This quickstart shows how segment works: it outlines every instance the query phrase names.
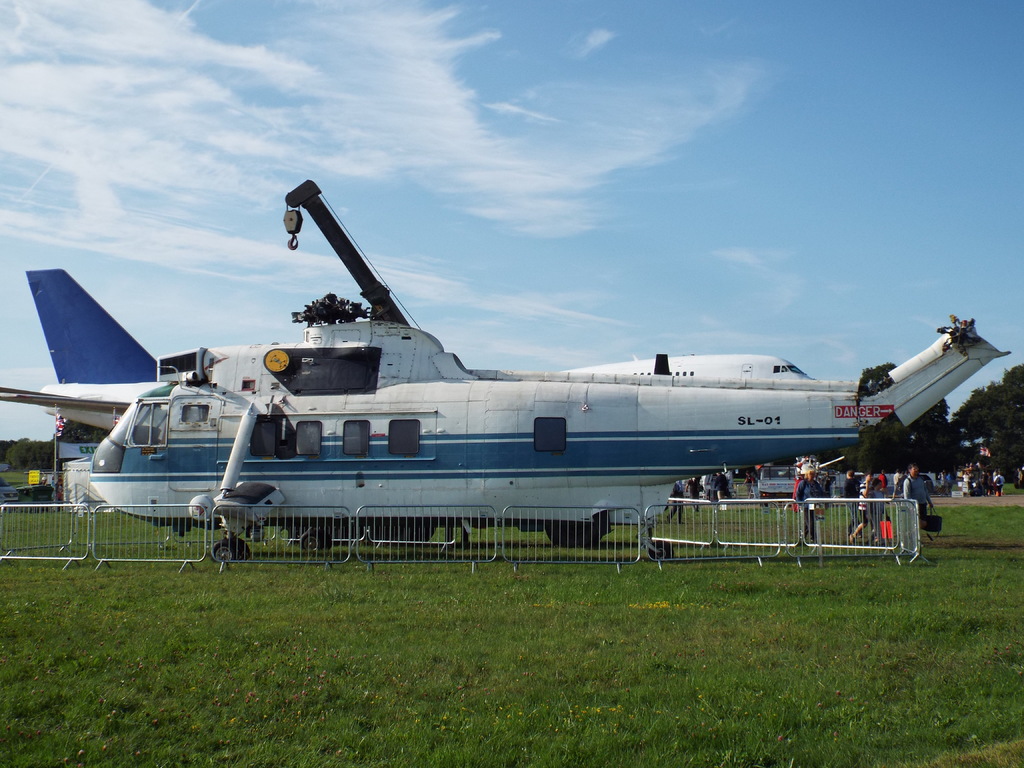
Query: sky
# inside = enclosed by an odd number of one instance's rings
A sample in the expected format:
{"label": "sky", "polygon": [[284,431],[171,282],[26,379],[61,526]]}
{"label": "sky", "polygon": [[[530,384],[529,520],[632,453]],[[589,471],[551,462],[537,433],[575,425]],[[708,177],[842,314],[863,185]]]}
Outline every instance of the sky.
{"label": "sky", "polygon": [[[4,330],[0,386],[35,389],[56,381],[24,274],[27,269],[65,268],[154,355],[205,347],[301,340],[289,314],[329,291],[358,301],[358,289],[310,220],[291,252],[282,222],[286,192],[311,178],[413,320],[471,368],[557,370],[668,354],[750,353],[780,355],[818,379],[857,380],[865,367],[904,361],[931,344],[951,314],[976,319],[980,334],[1012,355],[995,361],[947,398],[952,408],[1024,359],[1024,307],[1018,282],[1024,217],[1024,45],[1024,5],[1014,0],[711,1],[518,0],[511,2],[404,0],[108,0],[0,0],[0,325]],[[38,407],[2,404],[0,439],[50,439],[54,420]]]}

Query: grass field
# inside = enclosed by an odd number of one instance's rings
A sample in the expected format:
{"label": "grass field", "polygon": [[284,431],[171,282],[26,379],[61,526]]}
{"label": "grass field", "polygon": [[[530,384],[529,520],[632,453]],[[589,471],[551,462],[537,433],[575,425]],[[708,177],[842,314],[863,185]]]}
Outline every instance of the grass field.
{"label": "grass field", "polygon": [[1024,760],[1024,507],[944,508],[945,533],[924,549],[928,561],[899,566],[892,561],[828,561],[823,568],[784,560],[760,567],[750,562],[626,566],[526,566],[411,566],[311,568],[237,565],[220,574],[212,564],[179,574],[174,566],[121,564],[100,570],[23,562],[0,565],[0,766],[86,765],[409,766],[1019,766]]}

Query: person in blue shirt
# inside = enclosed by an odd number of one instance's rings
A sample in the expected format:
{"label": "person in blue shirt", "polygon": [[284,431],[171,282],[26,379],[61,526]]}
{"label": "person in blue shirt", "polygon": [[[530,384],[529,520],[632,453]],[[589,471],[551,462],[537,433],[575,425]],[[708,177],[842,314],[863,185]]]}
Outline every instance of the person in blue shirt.
{"label": "person in blue shirt", "polygon": [[803,471],[804,478],[798,483],[794,497],[795,501],[803,508],[804,518],[804,540],[808,543],[815,543],[814,526],[814,511],[811,505],[807,503],[807,499],[818,498],[825,498],[826,494],[823,488],[816,478],[817,470],[813,465],[806,465]]}

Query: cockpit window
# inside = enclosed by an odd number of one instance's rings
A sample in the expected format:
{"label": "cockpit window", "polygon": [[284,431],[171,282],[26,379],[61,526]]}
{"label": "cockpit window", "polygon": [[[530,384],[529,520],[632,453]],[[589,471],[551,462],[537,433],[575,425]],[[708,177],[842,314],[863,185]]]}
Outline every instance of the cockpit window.
{"label": "cockpit window", "polygon": [[141,402],[138,407],[132,427],[131,436],[131,443],[137,446],[160,446],[166,443],[167,404],[162,402]]}
{"label": "cockpit window", "polygon": [[806,374],[796,366],[791,364],[787,364],[783,365],[773,365],[773,374],[786,373],[791,373],[806,377]]}

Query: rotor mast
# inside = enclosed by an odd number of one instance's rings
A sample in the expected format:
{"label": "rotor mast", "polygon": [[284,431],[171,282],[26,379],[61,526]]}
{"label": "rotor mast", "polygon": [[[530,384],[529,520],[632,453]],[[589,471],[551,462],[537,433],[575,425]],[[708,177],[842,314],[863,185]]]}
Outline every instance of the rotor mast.
{"label": "rotor mast", "polygon": [[370,304],[373,319],[391,322],[407,326],[411,325],[395,302],[388,288],[379,280],[328,207],[317,184],[309,179],[286,195],[285,201],[290,210],[285,215],[286,230],[294,236],[301,228],[301,215],[297,209],[305,208],[356,282],[363,296]]}

